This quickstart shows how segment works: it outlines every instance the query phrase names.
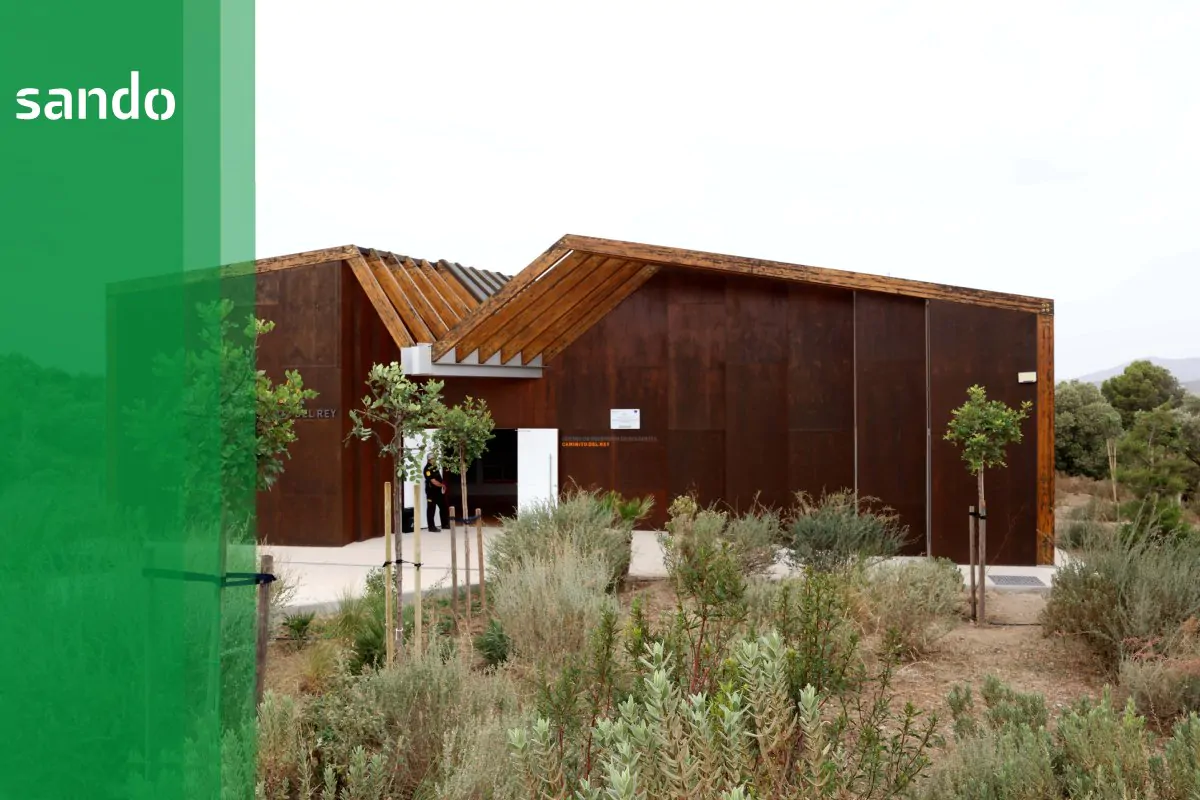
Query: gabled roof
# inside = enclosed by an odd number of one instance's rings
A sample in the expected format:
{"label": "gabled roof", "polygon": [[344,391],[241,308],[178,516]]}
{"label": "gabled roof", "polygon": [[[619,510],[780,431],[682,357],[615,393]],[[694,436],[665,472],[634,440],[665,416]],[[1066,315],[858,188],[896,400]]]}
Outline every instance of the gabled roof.
{"label": "gabled roof", "polygon": [[936,299],[1045,314],[1053,313],[1053,303],[1047,299],[979,290],[851,272],[567,234],[433,345],[434,361],[460,362],[468,358],[479,364],[496,358],[502,364],[529,364],[540,356],[542,364],[550,361],[665,266],[759,277],[929,299]]}
{"label": "gabled roof", "polygon": [[461,322],[485,301],[501,289],[510,278],[500,273],[481,270],[444,260],[432,261],[351,245],[260,260],[255,263],[255,271],[260,273],[334,261],[345,261],[348,265],[398,345],[404,347],[420,343],[432,344]]}
{"label": "gabled roof", "polygon": [[444,261],[430,262],[388,252],[350,246],[261,260],[254,267],[259,272],[338,260],[346,261],[399,347],[429,344],[433,363],[522,366],[549,362],[664,267],[683,268],[978,305],[1050,315],[1054,304],[1047,299],[837,270],[567,234],[513,278]]}

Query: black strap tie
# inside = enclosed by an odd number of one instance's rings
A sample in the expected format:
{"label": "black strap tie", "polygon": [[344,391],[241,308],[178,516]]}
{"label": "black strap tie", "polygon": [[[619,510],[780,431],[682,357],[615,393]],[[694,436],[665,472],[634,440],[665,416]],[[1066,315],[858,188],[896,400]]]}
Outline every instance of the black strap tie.
{"label": "black strap tie", "polygon": [[393,565],[402,565],[407,564],[419,568],[423,566],[422,562],[414,562],[398,558],[390,561],[385,561],[382,565],[383,568]]}
{"label": "black strap tie", "polygon": [[267,573],[228,573],[223,576],[211,574],[194,572],[147,568],[143,570],[143,576],[153,578],[175,579],[191,582],[199,582],[210,583],[228,587],[268,584],[277,580],[277,576]]}

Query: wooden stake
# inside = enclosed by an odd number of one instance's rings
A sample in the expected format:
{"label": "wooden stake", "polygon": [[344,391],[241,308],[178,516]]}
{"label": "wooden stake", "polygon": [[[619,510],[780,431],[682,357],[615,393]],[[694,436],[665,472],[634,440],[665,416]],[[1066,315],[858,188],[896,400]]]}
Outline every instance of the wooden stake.
{"label": "wooden stake", "polygon": [[970,506],[968,524],[969,558],[970,610],[972,622],[977,622],[977,608],[976,569],[977,548],[976,537],[976,511],[975,506]]}
{"label": "wooden stake", "polygon": [[466,608],[466,619],[469,627],[472,616],[472,588],[470,575],[471,571],[470,528],[468,524],[463,524],[463,530],[464,548],[466,564],[465,568]]}
{"label": "wooden stake", "polygon": [[[393,504],[393,515],[389,525],[398,520],[399,524],[396,533],[396,549],[395,560],[397,561],[395,573],[396,579],[394,628],[391,633],[394,641],[393,650],[395,660],[403,659],[404,651],[404,625],[402,609],[403,605],[403,596],[402,592],[403,580],[403,477],[397,473],[397,481],[392,491],[397,495],[400,502],[399,509]],[[414,523],[416,521],[414,508]]]}
{"label": "wooden stake", "polygon": [[1120,510],[1118,493],[1116,476],[1117,470],[1117,453],[1116,442],[1112,439],[1108,439],[1106,443],[1108,454],[1108,458],[1110,469],[1110,479],[1114,503],[1114,514],[1116,522],[1120,524]]}
{"label": "wooden stake", "polygon": [[[155,589],[157,578],[146,578],[145,585],[146,616],[143,640],[144,658],[143,688],[144,708],[144,778],[149,782],[153,780],[152,756],[153,744],[156,740],[152,722],[153,694],[153,682],[152,657],[153,639],[152,632],[155,625],[158,606]],[[154,569],[157,565],[154,545],[148,540],[145,544],[145,564],[148,569]]]}
{"label": "wooden stake", "polygon": [[480,593],[481,608],[485,610],[487,606],[486,593],[486,586],[484,577],[485,569],[485,562],[483,532],[482,517],[481,510],[477,508],[475,511],[476,519],[476,524],[478,560],[478,577]]}
{"label": "wooden stake", "polygon": [[456,542],[457,530],[457,519],[455,507],[449,507],[449,530],[451,545],[451,560],[452,564],[451,568],[452,586],[452,614],[457,621],[459,610],[459,605],[457,571]]}
{"label": "wooden stake", "polygon": [[393,506],[391,493],[392,489],[392,482],[385,482],[384,505],[385,571],[385,633],[386,663],[389,668],[395,665],[395,641],[392,633],[395,623],[393,609],[394,594],[392,510]]}
{"label": "wooden stake", "polygon": [[979,565],[979,624],[986,624],[986,564],[987,560],[986,539],[986,529],[987,525],[986,512],[986,503],[984,493],[984,475],[981,469],[978,477],[980,501],[978,525],[979,535],[978,555]]}
{"label": "wooden stake", "polygon": [[449,520],[443,520],[444,523],[449,522],[448,527],[450,539],[451,559],[452,599],[452,611],[457,619],[458,610],[458,570],[457,559],[456,524],[455,508],[449,508]]}
{"label": "wooden stake", "polygon": [[[419,658],[423,648],[423,639],[422,626],[423,622],[422,613],[421,562],[420,548],[421,526],[417,524],[416,511],[420,506],[422,489],[421,482],[418,481],[415,493],[414,524],[414,554],[413,558],[414,574],[414,652]],[[432,521],[428,520],[428,524],[432,525]]]}
{"label": "wooden stake", "polygon": [[[255,702],[256,709],[260,706],[263,698],[269,636],[270,618],[270,584],[264,580],[258,583],[257,590],[258,607],[257,612],[256,671]],[[273,574],[273,556],[265,553],[261,557],[260,574],[269,575]]]}

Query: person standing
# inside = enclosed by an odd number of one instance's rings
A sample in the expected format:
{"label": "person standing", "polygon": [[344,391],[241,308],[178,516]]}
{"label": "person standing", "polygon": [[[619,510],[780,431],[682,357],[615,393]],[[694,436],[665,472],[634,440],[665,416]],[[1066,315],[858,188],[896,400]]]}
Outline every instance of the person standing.
{"label": "person standing", "polygon": [[443,472],[440,468],[434,465],[431,459],[427,459],[424,469],[424,485],[427,501],[427,512],[426,519],[429,532],[440,532],[440,527],[435,526],[435,511],[440,511],[440,521],[442,526],[448,526],[448,511],[446,503],[446,486]]}

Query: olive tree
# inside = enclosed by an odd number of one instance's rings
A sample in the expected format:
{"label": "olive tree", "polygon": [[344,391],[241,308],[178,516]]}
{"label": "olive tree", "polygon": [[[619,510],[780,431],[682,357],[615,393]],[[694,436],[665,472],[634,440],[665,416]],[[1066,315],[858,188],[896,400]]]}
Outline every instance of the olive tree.
{"label": "olive tree", "polygon": [[980,522],[980,619],[984,617],[982,597],[984,590],[983,578],[986,561],[986,520],[985,471],[1006,466],[1005,452],[1008,445],[1022,442],[1021,424],[1033,404],[1025,400],[1018,409],[1013,409],[1001,401],[989,400],[983,386],[973,385],[968,390],[968,401],[952,412],[952,418],[944,438],[960,447],[969,472],[977,478],[978,510]]}
{"label": "olive tree", "polygon": [[[369,392],[362,398],[362,408],[349,411],[353,427],[347,439],[376,442],[380,457],[391,457],[394,468],[392,515],[394,531],[398,534],[402,531],[403,507],[402,485],[405,480],[420,480],[425,446],[410,447],[408,443],[413,439],[424,442],[427,430],[438,426],[445,410],[440,395],[444,384],[439,381],[418,383],[409,379],[398,362],[373,365],[366,380]],[[400,606],[402,569],[397,569],[395,573],[397,584],[396,652],[401,652],[404,624]]]}
{"label": "olive tree", "polygon": [[[461,495],[461,514],[463,518],[469,516],[469,507],[467,468],[486,452],[488,442],[493,438],[494,422],[485,401],[467,397],[463,403],[447,409],[441,417],[440,426],[435,434],[435,452],[442,458],[448,457],[454,459],[460,479]],[[453,602],[457,607],[457,556],[455,540],[452,534],[451,539],[452,582]],[[485,590],[483,586],[483,570],[484,558],[481,538],[477,543],[481,598]],[[465,552],[469,571],[470,559],[469,539],[464,531]],[[467,591],[469,605],[470,587],[468,580]]]}

